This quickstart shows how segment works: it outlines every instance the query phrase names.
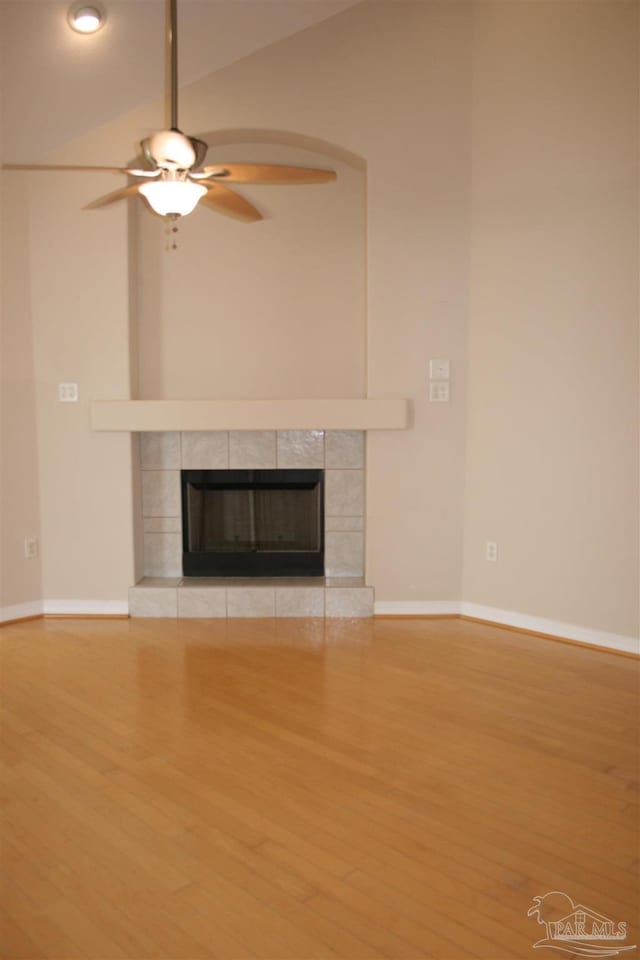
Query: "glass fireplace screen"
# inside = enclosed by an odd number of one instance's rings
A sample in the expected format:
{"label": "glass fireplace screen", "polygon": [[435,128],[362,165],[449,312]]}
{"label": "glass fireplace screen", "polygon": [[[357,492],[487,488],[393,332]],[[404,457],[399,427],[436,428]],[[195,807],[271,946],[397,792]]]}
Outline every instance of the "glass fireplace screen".
{"label": "glass fireplace screen", "polygon": [[186,576],[322,576],[324,572],[323,470],[201,470],[182,472],[183,544],[183,571]]}

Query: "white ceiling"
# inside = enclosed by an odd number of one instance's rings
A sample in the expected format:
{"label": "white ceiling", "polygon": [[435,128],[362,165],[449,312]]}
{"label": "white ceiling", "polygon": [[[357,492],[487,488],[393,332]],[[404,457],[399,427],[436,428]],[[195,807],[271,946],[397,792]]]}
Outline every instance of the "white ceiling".
{"label": "white ceiling", "polygon": [[[75,34],[65,22],[69,3],[58,0],[0,0],[0,153],[4,162],[38,162],[70,141],[142,105],[162,98],[164,87],[165,0],[101,0],[107,12],[106,26],[93,37]],[[179,85],[186,85],[247,55],[352,6],[358,0],[179,0]],[[165,127],[165,117],[158,115],[158,127]]]}

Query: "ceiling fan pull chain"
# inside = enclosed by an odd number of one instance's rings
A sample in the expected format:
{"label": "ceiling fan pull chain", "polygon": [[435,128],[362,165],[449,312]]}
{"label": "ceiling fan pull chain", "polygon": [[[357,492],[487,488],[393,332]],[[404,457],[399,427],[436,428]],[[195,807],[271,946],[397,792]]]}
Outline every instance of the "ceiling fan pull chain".
{"label": "ceiling fan pull chain", "polygon": [[167,252],[177,250],[178,246],[177,242],[178,224],[179,215],[175,214],[171,214],[166,217],[165,235],[167,239],[165,249]]}

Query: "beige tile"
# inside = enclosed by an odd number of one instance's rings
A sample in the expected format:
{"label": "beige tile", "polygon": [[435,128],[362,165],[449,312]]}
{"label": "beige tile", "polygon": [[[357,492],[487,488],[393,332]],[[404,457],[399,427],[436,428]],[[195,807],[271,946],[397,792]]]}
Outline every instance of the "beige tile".
{"label": "beige tile", "polygon": [[325,516],[325,531],[329,532],[350,531],[362,531],[364,528],[364,518],[361,516],[351,516],[339,517]]}
{"label": "beige tile", "polygon": [[162,617],[175,618],[177,614],[177,589],[166,587],[155,588],[146,586],[136,586],[129,589],[129,616],[134,617]]}
{"label": "beige tile", "polygon": [[231,578],[219,577],[198,577],[189,576],[181,578],[179,585],[187,587],[227,587]]}
{"label": "beige tile", "polygon": [[135,585],[138,587],[176,587],[180,585],[182,581],[182,577],[144,577]]}
{"label": "beige tile", "polygon": [[182,538],[180,534],[160,533],[144,533],[144,576],[149,577],[180,577],[182,573]]}
{"label": "beige tile", "polygon": [[178,616],[186,618],[226,618],[226,587],[201,587],[181,586],[178,590]]}
{"label": "beige tile", "polygon": [[327,516],[362,516],[364,511],[364,472],[360,470],[332,470],[325,470],[325,512]]}
{"label": "beige tile", "polygon": [[178,516],[174,517],[148,517],[144,519],[144,531],[155,533],[181,533],[182,528],[181,517]]}
{"label": "beige tile", "polygon": [[227,616],[231,618],[240,617],[275,617],[275,589],[271,587],[239,587],[227,589]]}
{"label": "beige tile", "polygon": [[353,577],[327,577],[325,581],[325,587],[338,587],[342,588],[349,587],[357,587],[366,586],[363,576],[357,576]]}
{"label": "beige tile", "polygon": [[325,464],[327,468],[364,468],[364,441],[365,435],[363,431],[327,431],[325,438]]}
{"label": "beige tile", "polygon": [[296,586],[276,588],[275,594],[276,598],[276,617],[324,617],[324,597],[325,591],[323,587],[309,587]]}
{"label": "beige tile", "polygon": [[143,517],[175,517],[181,515],[180,483],[180,473],[176,470],[143,470],[142,475],[142,493]]}
{"label": "beige tile", "polygon": [[181,463],[183,469],[229,469],[228,436],[228,431],[198,431],[198,432],[182,432],[182,459]]}
{"label": "beige tile", "polygon": [[146,432],[140,434],[140,463],[142,469],[180,469],[180,434],[176,432]]}
{"label": "beige tile", "polygon": [[276,431],[230,431],[229,436],[229,469],[274,469],[276,465]]}
{"label": "beige tile", "polygon": [[372,587],[340,588],[326,588],[326,618],[360,618],[373,616],[374,608],[374,592]]}
{"label": "beige tile", "polygon": [[322,468],[324,464],[324,432],[315,430],[302,430],[278,431],[277,438],[277,467],[281,469],[290,468]]}
{"label": "beige tile", "polygon": [[327,577],[341,577],[362,576],[364,571],[364,538],[362,533],[356,532],[336,532],[325,534],[325,572]]}

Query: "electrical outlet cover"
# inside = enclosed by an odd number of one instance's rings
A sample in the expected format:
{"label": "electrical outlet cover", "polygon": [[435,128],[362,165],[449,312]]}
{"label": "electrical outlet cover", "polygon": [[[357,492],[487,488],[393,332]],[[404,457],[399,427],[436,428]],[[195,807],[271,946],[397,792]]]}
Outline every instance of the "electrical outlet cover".
{"label": "electrical outlet cover", "polygon": [[25,559],[34,559],[38,557],[38,542],[37,538],[25,538],[24,543],[24,553]]}
{"label": "electrical outlet cover", "polygon": [[497,561],[498,557],[498,547],[496,542],[490,541],[486,541],[486,560],[493,562]]}

